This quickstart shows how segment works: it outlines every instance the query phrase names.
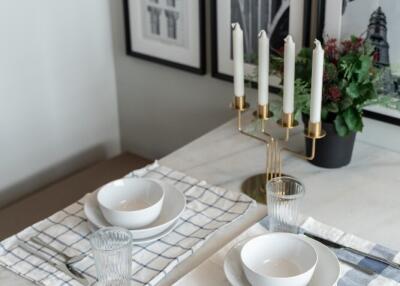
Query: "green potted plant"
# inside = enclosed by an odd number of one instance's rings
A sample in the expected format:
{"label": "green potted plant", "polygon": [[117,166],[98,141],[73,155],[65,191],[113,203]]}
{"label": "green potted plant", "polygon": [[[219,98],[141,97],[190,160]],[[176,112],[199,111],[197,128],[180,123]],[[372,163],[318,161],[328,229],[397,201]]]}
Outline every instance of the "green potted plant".
{"label": "green potted plant", "polygon": [[[378,71],[374,66],[374,60],[375,54],[368,44],[361,38],[352,36],[351,39],[339,42],[335,39],[328,39],[324,45],[325,54],[323,88],[322,117],[322,127],[327,132],[327,136],[317,141],[317,150],[315,158],[310,162],[316,165],[328,168],[337,168],[347,165],[351,160],[356,133],[363,130],[363,108],[369,104],[376,103],[377,97],[375,82],[378,76]],[[296,118],[301,116],[307,127],[310,104],[310,97],[312,62],[312,48],[303,48],[299,53],[296,59],[295,104]],[[273,68],[274,72],[282,75],[283,67],[282,57],[276,57],[273,61]],[[307,154],[311,148],[311,141],[306,139]]]}

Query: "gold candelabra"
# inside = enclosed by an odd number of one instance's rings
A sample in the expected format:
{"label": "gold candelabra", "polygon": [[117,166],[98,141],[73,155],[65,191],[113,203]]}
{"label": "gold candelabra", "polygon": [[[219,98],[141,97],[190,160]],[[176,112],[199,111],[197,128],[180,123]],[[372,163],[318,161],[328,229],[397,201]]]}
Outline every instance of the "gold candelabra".
{"label": "gold candelabra", "polygon": [[259,134],[254,134],[247,132],[243,129],[243,113],[249,109],[249,105],[246,101],[246,96],[235,96],[232,106],[237,112],[237,125],[238,131],[242,134],[262,142],[266,144],[266,168],[265,173],[255,175],[245,180],[242,186],[242,191],[258,201],[262,203],[266,203],[266,185],[269,180],[284,175],[282,172],[282,152],[285,151],[295,155],[297,157],[306,160],[313,160],[316,152],[316,141],[324,137],[326,133],[321,127],[321,122],[315,123],[310,121],[304,135],[311,140],[311,151],[309,155],[297,152],[283,145],[289,141],[290,137],[290,130],[298,126],[298,122],[294,118],[294,113],[282,113],[281,118],[277,121],[277,125],[286,130],[284,138],[278,138],[274,136],[266,130],[266,122],[271,119],[273,115],[269,109],[269,105],[259,105],[255,114],[257,118],[261,121],[261,126],[259,129]]}

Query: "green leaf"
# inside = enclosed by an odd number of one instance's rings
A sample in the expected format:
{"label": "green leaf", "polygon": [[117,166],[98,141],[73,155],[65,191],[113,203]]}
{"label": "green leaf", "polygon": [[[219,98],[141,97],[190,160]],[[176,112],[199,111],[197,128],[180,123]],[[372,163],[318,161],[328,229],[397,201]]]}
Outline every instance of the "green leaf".
{"label": "green leaf", "polygon": [[303,48],[299,53],[296,58],[295,74],[296,78],[296,79],[300,79],[306,82],[311,82],[312,66],[312,49],[308,48]]}
{"label": "green leaf", "polygon": [[350,38],[350,39],[354,44],[357,40],[359,38],[354,35],[351,35]]}
{"label": "green leaf", "polygon": [[321,111],[321,118],[322,120],[326,120],[328,118],[329,112],[326,107],[327,106],[322,106]]}
{"label": "green leaf", "polygon": [[349,54],[343,55],[339,60],[338,66],[340,71],[343,72],[343,77],[348,80],[352,80],[351,79],[356,69],[356,64],[358,61],[358,56],[355,55],[351,53]]}
{"label": "green leaf", "polygon": [[358,97],[359,97],[360,93],[359,95],[359,89],[358,85],[354,82],[351,82],[347,88],[346,87],[346,92],[350,97],[354,99]]}
{"label": "green leaf", "polygon": [[373,83],[372,82],[368,82],[360,86],[360,93],[364,101],[376,98],[377,96],[375,87]]}
{"label": "green leaf", "polygon": [[306,47],[301,49],[297,56],[297,60],[310,60],[312,59],[312,55],[313,51],[311,48],[309,48]]}
{"label": "green leaf", "polygon": [[334,123],[336,131],[339,136],[346,136],[349,132],[348,128],[343,118],[339,113],[335,118]]}
{"label": "green leaf", "polygon": [[338,104],[335,102],[330,102],[325,105],[327,110],[332,113],[337,113],[339,110]]}
{"label": "green leaf", "polygon": [[296,79],[295,82],[295,96],[294,100],[295,108],[295,112],[296,114],[303,113],[308,113],[310,108],[310,86],[309,82],[306,82],[300,79]]}
{"label": "green leaf", "polygon": [[372,65],[372,60],[371,56],[366,55],[362,55],[359,59],[360,63],[360,68],[356,71],[357,75],[358,82],[360,83],[365,81],[368,80],[369,75],[369,71]]}
{"label": "green leaf", "polygon": [[340,103],[340,110],[344,110],[348,108],[353,105],[353,101],[352,98],[348,97],[344,97]]}
{"label": "green leaf", "polygon": [[347,108],[342,114],[344,120],[350,132],[351,131],[355,132],[358,131],[362,131],[363,128],[362,117],[361,113],[354,108]]}
{"label": "green leaf", "polygon": [[336,66],[332,63],[325,63],[324,69],[327,76],[326,76],[328,81],[333,81],[337,79],[337,71]]}
{"label": "green leaf", "polygon": [[347,87],[349,83],[346,79],[342,78],[340,79],[339,80],[338,85],[341,90],[345,90]]}

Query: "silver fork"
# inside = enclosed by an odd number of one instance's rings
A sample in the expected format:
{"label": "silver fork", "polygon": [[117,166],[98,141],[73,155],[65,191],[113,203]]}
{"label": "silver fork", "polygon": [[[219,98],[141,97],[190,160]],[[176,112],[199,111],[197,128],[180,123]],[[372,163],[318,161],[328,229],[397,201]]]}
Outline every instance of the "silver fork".
{"label": "silver fork", "polygon": [[38,237],[36,236],[32,237],[29,240],[36,244],[48,249],[64,257],[66,264],[72,264],[77,262],[81,260],[87,256],[84,254],[83,254],[76,256],[72,256],[72,257],[64,253],[48,244]]}
{"label": "silver fork", "polygon": [[85,286],[89,285],[89,281],[80,273],[73,267],[69,264],[63,263],[56,263],[50,260],[45,256],[41,254],[35,249],[24,243],[20,241],[19,240],[18,245],[18,246],[25,250],[27,252],[34,256],[35,256],[45,261],[60,271],[71,277],[79,282],[83,285]]}

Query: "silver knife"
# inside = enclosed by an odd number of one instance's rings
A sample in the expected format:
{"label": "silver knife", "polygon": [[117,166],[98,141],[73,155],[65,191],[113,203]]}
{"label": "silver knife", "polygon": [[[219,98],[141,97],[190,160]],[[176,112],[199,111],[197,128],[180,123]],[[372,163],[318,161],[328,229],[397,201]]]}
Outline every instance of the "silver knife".
{"label": "silver knife", "polygon": [[394,262],[378,256],[368,253],[349,247],[340,244],[314,235],[309,233],[304,233],[304,235],[309,237],[315,240],[320,242],[325,245],[330,247],[340,249],[344,249],[350,252],[369,258],[373,260],[378,261],[397,269],[400,269],[400,264]]}
{"label": "silver knife", "polygon": [[24,243],[20,241],[19,240],[18,245],[18,246],[25,250],[27,252],[45,261],[60,271],[73,278],[82,284],[86,286],[89,285],[89,281],[80,273],[74,268],[71,265],[62,263],[56,263],[50,260],[45,256],[41,254],[35,249]]}

